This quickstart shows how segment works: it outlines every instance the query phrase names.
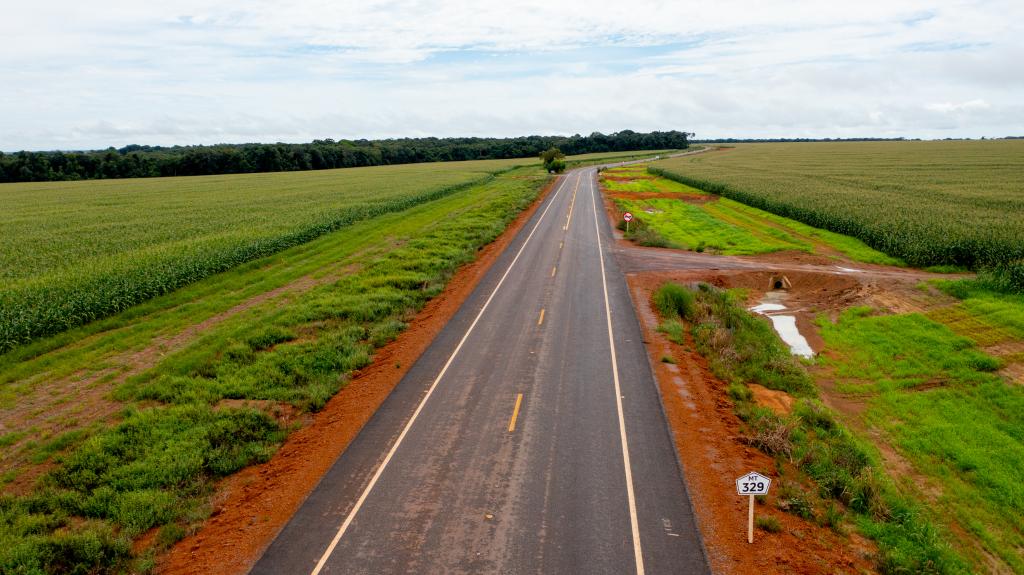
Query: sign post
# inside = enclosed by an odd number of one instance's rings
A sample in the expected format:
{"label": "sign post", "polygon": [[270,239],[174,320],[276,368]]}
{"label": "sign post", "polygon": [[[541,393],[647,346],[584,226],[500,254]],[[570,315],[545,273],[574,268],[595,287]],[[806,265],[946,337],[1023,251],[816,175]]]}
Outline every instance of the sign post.
{"label": "sign post", "polygon": [[747,538],[749,543],[753,543],[754,512],[755,496],[760,495],[767,495],[770,485],[771,479],[756,472],[750,472],[736,479],[737,493],[742,496],[749,496],[748,523]]}
{"label": "sign post", "polygon": [[628,235],[629,231],[629,224],[633,218],[633,214],[630,212],[625,212],[623,216],[623,218],[626,223],[626,232]]}

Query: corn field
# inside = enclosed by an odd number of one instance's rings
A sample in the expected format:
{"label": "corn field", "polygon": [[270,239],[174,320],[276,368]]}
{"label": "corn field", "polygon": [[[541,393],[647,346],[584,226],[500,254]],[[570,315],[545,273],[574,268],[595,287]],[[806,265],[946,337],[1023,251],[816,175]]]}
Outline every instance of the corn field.
{"label": "corn field", "polygon": [[1024,141],[1016,140],[981,141],[796,143],[746,144],[701,155],[663,160],[650,165],[651,172],[806,224],[859,238],[870,246],[916,266],[955,265],[973,269],[1003,269],[1024,258]]}
{"label": "corn field", "polygon": [[110,315],[213,274],[302,243],[355,222],[398,211],[439,198],[524,161],[504,160],[376,167],[312,172],[1,185],[0,195],[0,352]]}

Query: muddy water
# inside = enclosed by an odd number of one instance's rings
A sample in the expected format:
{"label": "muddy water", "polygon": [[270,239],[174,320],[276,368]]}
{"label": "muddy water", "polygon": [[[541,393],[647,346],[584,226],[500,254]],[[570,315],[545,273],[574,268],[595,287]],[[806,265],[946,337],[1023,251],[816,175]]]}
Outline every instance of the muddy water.
{"label": "muddy water", "polygon": [[766,293],[760,304],[751,308],[749,310],[769,318],[780,337],[789,347],[792,354],[808,358],[814,357],[814,352],[805,338],[798,329],[795,315],[781,313],[788,309],[784,303],[787,293],[782,290],[774,290]]}

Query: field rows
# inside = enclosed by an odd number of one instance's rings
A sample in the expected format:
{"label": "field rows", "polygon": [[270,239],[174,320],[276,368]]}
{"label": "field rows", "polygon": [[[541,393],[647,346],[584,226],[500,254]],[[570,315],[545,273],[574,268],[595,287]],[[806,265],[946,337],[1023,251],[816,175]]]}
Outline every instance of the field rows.
{"label": "field rows", "polygon": [[0,245],[0,352],[35,339],[93,321],[216,273],[301,243],[355,222],[398,211],[439,198],[529,159],[364,168],[296,173],[5,185],[0,190],[3,230]]}
{"label": "field rows", "polygon": [[916,266],[951,265],[973,268],[1002,265],[1024,258],[1024,198],[1020,178],[1024,171],[1024,142],[1011,140],[980,142],[894,142],[743,145],[706,154],[662,160],[652,164],[651,172],[809,225],[861,239],[871,247]]}

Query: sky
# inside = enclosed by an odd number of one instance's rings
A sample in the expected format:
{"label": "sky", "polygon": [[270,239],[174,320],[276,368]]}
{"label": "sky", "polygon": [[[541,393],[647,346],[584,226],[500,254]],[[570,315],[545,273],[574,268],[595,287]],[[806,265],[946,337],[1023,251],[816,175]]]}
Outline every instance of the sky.
{"label": "sky", "polygon": [[0,13],[0,150],[98,149],[129,144],[170,145],[405,137],[560,135],[682,129],[703,138],[744,137],[998,137],[1024,134],[1024,1],[739,1],[729,0],[616,2],[561,0],[533,1],[253,0],[226,2],[215,0],[49,0],[7,4]]}

